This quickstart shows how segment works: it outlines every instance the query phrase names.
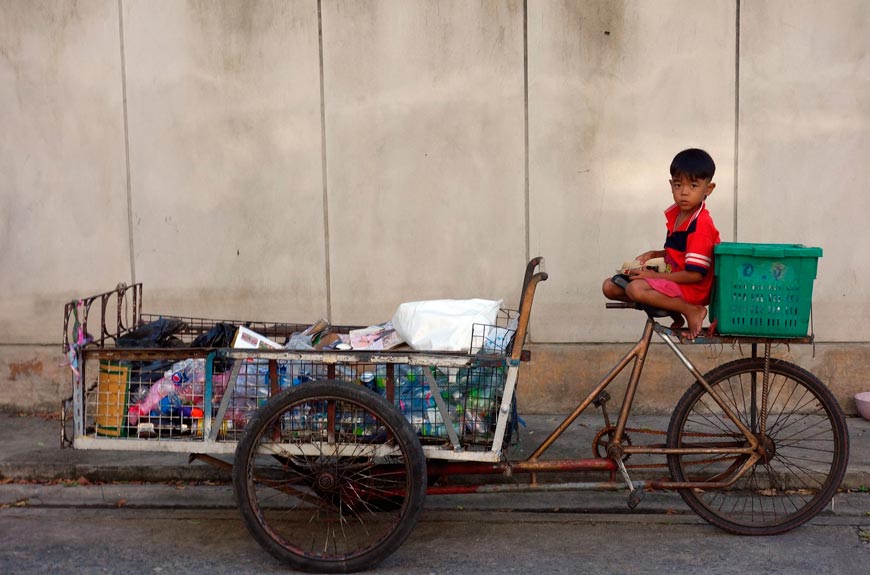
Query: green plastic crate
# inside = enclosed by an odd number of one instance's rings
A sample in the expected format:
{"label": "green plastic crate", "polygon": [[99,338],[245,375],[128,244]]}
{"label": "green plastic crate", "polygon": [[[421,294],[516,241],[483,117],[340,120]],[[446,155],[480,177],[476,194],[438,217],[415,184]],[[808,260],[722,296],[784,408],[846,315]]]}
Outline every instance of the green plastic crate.
{"label": "green plastic crate", "polygon": [[710,307],[711,321],[718,321],[717,329],[720,334],[771,337],[802,337],[807,336],[812,297],[813,283],[816,277],[818,260],[822,255],[822,249],[795,244],[768,244],[724,242],[714,247],[715,281]]}

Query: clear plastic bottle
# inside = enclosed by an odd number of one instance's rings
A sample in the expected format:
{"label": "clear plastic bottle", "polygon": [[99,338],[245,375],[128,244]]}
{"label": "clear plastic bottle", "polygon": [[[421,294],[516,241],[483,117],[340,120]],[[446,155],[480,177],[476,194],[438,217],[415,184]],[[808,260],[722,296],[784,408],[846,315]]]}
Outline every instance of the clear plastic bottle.
{"label": "clear plastic bottle", "polygon": [[375,375],[375,385],[374,390],[378,393],[383,397],[386,397],[386,382],[387,368],[385,364],[380,364],[376,366]]}
{"label": "clear plastic bottle", "polygon": [[400,410],[417,432],[421,431],[425,422],[423,410],[421,385],[422,381],[414,368],[399,363],[395,369],[395,401]]}

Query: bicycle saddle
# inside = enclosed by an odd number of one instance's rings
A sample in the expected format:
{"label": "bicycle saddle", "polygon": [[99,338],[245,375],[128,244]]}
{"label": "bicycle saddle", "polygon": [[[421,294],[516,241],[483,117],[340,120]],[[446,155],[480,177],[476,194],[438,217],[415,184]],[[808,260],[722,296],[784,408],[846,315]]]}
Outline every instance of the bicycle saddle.
{"label": "bicycle saddle", "polygon": [[[671,312],[660,308],[640,304],[636,304],[637,308],[647,313],[648,316],[654,318],[670,317]],[[625,290],[630,282],[627,274],[616,274],[611,279],[612,282]]]}

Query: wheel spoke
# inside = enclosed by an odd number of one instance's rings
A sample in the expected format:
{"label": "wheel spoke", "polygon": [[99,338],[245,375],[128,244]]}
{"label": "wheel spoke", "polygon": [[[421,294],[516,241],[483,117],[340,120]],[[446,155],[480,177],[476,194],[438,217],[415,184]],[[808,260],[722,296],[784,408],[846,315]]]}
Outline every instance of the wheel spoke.
{"label": "wheel spoke", "polygon": [[[733,415],[751,430],[753,422],[766,418],[767,434],[756,438],[763,453],[759,461],[727,489],[683,489],[680,493],[693,510],[712,523],[724,529],[740,534],[770,534],[783,532],[802,524],[821,510],[834,494],[844,474],[848,452],[848,440],[841,411],[829,391],[812,375],[793,364],[777,361],[770,365],[769,390],[766,414],[757,413],[752,397],[761,402],[760,393],[753,394],[753,386],[762,382],[764,371],[763,357],[735,361],[717,368],[704,377],[724,405],[733,411]],[[722,444],[722,433],[733,437],[741,447],[747,444],[743,436],[708,391],[696,382],[686,393],[674,412],[669,431],[668,446],[714,447]],[[670,454],[668,463],[675,481],[720,481],[738,472],[728,468],[734,457],[706,458],[697,454]]]}
{"label": "wheel spoke", "polygon": [[234,468],[234,484],[246,526],[264,548],[296,569],[310,571],[358,570],[371,567],[391,553],[407,537],[419,517],[425,493],[425,461],[415,433],[403,415],[382,397],[360,386],[331,382],[309,382],[281,393],[264,406],[250,424],[237,450]]}

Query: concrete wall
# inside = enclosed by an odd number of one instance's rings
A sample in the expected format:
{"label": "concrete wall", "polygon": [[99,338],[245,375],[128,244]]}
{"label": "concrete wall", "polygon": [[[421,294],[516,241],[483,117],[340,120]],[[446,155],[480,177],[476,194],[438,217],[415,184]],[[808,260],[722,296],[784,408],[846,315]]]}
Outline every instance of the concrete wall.
{"label": "concrete wall", "polygon": [[0,8],[0,247],[0,337],[3,344],[59,342],[63,301],[84,290],[91,291],[98,285],[111,287],[130,278],[129,228],[127,202],[122,65],[116,2],[1,1]]}
{"label": "concrete wall", "polygon": [[707,203],[724,238],[732,240],[734,184],[735,36],[736,22],[734,1],[600,2],[530,2],[528,13],[530,233],[531,252],[545,255],[553,279],[543,287],[534,314],[534,341],[559,342],[621,341],[635,337],[640,320],[632,314],[604,310],[600,283],[624,262],[649,249],[660,249],[664,240],[664,209],[673,203],[668,183],[670,162],[677,151],[694,146],[706,148],[717,162],[717,190]]}
{"label": "concrete wall", "polygon": [[[863,249],[870,239],[867,217],[870,213],[870,196],[861,190],[870,175],[870,79],[870,39],[862,31],[870,19],[870,4],[859,0],[822,4],[806,0],[799,2],[744,2],[741,18],[740,147],[737,221],[740,239],[769,242],[792,236],[807,244],[825,247],[815,291],[813,320],[821,340],[844,342],[870,340],[870,274]],[[862,372],[854,376],[867,382]]]}
{"label": "concrete wall", "polygon": [[[545,410],[569,389],[586,389],[600,374],[597,353],[614,354],[641,329],[637,313],[604,311],[599,283],[624,260],[662,243],[669,161],[682,147],[703,146],[718,160],[717,190],[707,203],[725,240],[802,243],[824,247],[814,298],[814,327],[824,352],[811,361],[849,409],[848,394],[864,388],[870,278],[859,249],[870,237],[863,223],[870,206],[859,185],[868,178],[870,146],[870,39],[861,31],[870,16],[868,3],[755,0],[560,1],[286,0],[0,0],[0,369],[0,404],[44,403],[64,386],[59,349],[62,304],[73,297],[111,289],[119,282],[144,281],[146,311],[255,319],[309,321],[325,315],[338,324],[383,322],[403,300],[449,297],[493,297],[516,305],[525,258],[544,254],[551,280],[538,289],[531,334],[539,360],[526,372],[521,393],[530,409]],[[652,385],[667,389],[670,375],[654,371]],[[652,410],[669,392],[653,391],[645,404]]]}

